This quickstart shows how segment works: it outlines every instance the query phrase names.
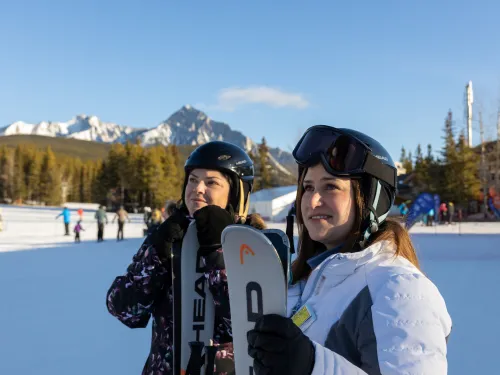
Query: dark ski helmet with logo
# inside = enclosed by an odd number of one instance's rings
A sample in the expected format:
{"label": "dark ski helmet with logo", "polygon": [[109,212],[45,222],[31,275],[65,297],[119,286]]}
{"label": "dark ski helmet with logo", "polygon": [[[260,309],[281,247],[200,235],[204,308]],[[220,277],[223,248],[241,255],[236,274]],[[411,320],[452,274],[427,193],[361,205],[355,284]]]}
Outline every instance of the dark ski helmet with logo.
{"label": "dark ski helmet with logo", "polygon": [[203,169],[216,170],[226,175],[230,178],[230,196],[229,201],[236,213],[243,221],[247,214],[249,206],[249,196],[253,188],[254,176],[254,165],[252,160],[246,152],[236,145],[222,141],[212,141],[197,147],[190,155],[186,161],[184,168],[185,172],[185,177],[182,195],[182,200],[185,206],[184,197],[189,175],[194,169]]}

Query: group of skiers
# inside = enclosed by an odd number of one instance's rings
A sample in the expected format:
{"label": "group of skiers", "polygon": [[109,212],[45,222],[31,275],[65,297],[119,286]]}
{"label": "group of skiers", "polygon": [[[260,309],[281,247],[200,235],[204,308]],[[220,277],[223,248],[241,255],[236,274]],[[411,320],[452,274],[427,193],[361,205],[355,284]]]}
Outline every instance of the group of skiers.
{"label": "group of skiers", "polygon": [[[248,334],[248,353],[254,360],[253,372],[258,375],[383,374],[447,374],[447,342],[453,325],[444,300],[434,284],[421,272],[416,252],[407,231],[398,223],[387,218],[396,194],[396,168],[387,150],[371,137],[354,130],[318,125],[307,130],[293,151],[299,174],[295,213],[299,230],[298,255],[292,265],[292,279],[288,285],[287,316],[262,315]],[[215,365],[215,374],[234,374],[234,358],[231,330],[231,316],[221,234],[227,225],[240,224],[262,229],[266,226],[257,214],[248,215],[249,201],[254,181],[254,166],[251,158],[239,147],[225,142],[215,141],[199,146],[186,161],[182,197],[170,216],[150,232],[133,258],[124,275],[116,277],[107,294],[106,302],[109,312],[129,328],[145,328],[152,317],[152,336],[150,352],[142,374],[173,374],[173,308],[171,258],[173,244],[181,242],[188,226],[194,220],[200,245],[199,254],[205,263],[207,291],[212,294],[215,305],[214,343],[218,348]],[[298,327],[291,318],[299,314],[307,319]]]}
{"label": "group of skiers", "polygon": [[[104,228],[107,223],[108,225],[108,219],[105,207],[100,205],[94,216],[97,222],[97,242],[101,242],[104,241]],[[126,210],[121,205],[112,221],[113,224],[117,218],[118,224],[117,241],[120,241],[124,239],[124,232],[123,234],[124,226],[126,221],[130,222],[131,221]],[[75,243],[81,243],[80,233],[85,230],[82,225],[83,219],[83,209],[80,208],[77,212],[78,218],[77,222],[73,229],[75,235],[74,239]],[[71,213],[68,207],[65,206],[60,214],[55,218],[63,217],[65,236],[70,236],[69,228],[71,221]]]}
{"label": "group of skiers", "polygon": [[434,208],[430,209],[428,213],[422,217],[422,221],[425,226],[432,226],[436,223],[437,224],[453,224],[455,220],[462,221],[463,217],[462,209],[458,209],[457,214],[455,211],[455,207],[454,203],[450,201],[451,202],[443,202],[440,204],[436,216],[436,211]]}

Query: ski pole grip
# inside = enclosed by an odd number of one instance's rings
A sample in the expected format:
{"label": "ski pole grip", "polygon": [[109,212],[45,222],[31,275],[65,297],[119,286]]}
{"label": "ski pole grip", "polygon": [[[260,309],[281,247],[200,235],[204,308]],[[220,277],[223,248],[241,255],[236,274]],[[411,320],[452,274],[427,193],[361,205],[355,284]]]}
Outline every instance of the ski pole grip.
{"label": "ski pole grip", "polygon": [[217,347],[215,346],[206,346],[205,349],[206,362],[206,366],[205,375],[214,375],[215,359],[217,351]]}

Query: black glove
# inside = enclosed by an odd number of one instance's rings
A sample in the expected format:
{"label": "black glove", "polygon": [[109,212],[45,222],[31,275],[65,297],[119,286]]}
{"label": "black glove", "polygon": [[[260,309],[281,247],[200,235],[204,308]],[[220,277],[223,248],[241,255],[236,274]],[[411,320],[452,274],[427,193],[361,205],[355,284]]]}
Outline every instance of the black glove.
{"label": "black glove", "polygon": [[221,246],[221,235],[223,230],[229,225],[234,224],[235,219],[233,210],[231,206],[226,210],[214,205],[208,205],[196,211],[193,216],[196,223],[197,231],[197,235],[201,250],[205,252],[210,252],[211,250],[215,250]]}
{"label": "black glove", "polygon": [[221,249],[221,235],[223,230],[229,225],[234,224],[235,219],[234,212],[231,206],[226,210],[214,205],[209,205],[200,209],[194,213],[194,217],[196,224],[198,241],[200,246],[199,250],[200,254],[205,258],[205,262],[209,269],[213,267],[220,270],[225,268],[224,260],[222,251],[216,251]]}
{"label": "black glove", "polygon": [[272,314],[268,314],[259,318],[255,324],[255,328],[247,333],[248,349],[248,353],[254,360],[254,373],[257,375],[279,375],[283,374],[292,375],[310,375],[314,367],[315,359],[315,352],[313,344],[309,338],[295,325],[291,319]]}
{"label": "black glove", "polygon": [[181,210],[176,210],[171,216],[155,229],[151,235],[151,242],[155,248],[160,259],[163,263],[171,258],[172,244],[177,241],[181,241],[183,239],[185,232],[189,225],[190,221]]}

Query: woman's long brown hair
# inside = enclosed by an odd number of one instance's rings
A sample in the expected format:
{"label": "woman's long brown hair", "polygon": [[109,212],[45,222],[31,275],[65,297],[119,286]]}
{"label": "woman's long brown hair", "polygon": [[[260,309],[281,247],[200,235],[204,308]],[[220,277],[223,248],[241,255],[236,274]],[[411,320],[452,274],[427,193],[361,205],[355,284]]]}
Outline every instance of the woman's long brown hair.
{"label": "woman's long brown hair", "polygon": [[[297,191],[296,210],[297,223],[299,232],[298,255],[292,265],[293,283],[301,279],[307,278],[310,274],[311,270],[306,261],[318,253],[326,250],[325,246],[311,239],[302,219],[301,204],[301,200],[304,193],[303,182],[308,169],[304,169],[300,177]],[[396,221],[391,219],[386,219],[380,226],[378,231],[370,236],[365,248],[379,241],[389,241],[395,245],[395,256],[403,256],[419,269],[419,262],[413,245],[410,237],[406,229]],[[349,252],[356,251],[355,248],[362,234],[361,231],[362,220],[365,207],[365,198],[362,191],[360,180],[351,179],[351,183],[354,194],[355,216],[353,227],[345,243],[340,252]]]}

